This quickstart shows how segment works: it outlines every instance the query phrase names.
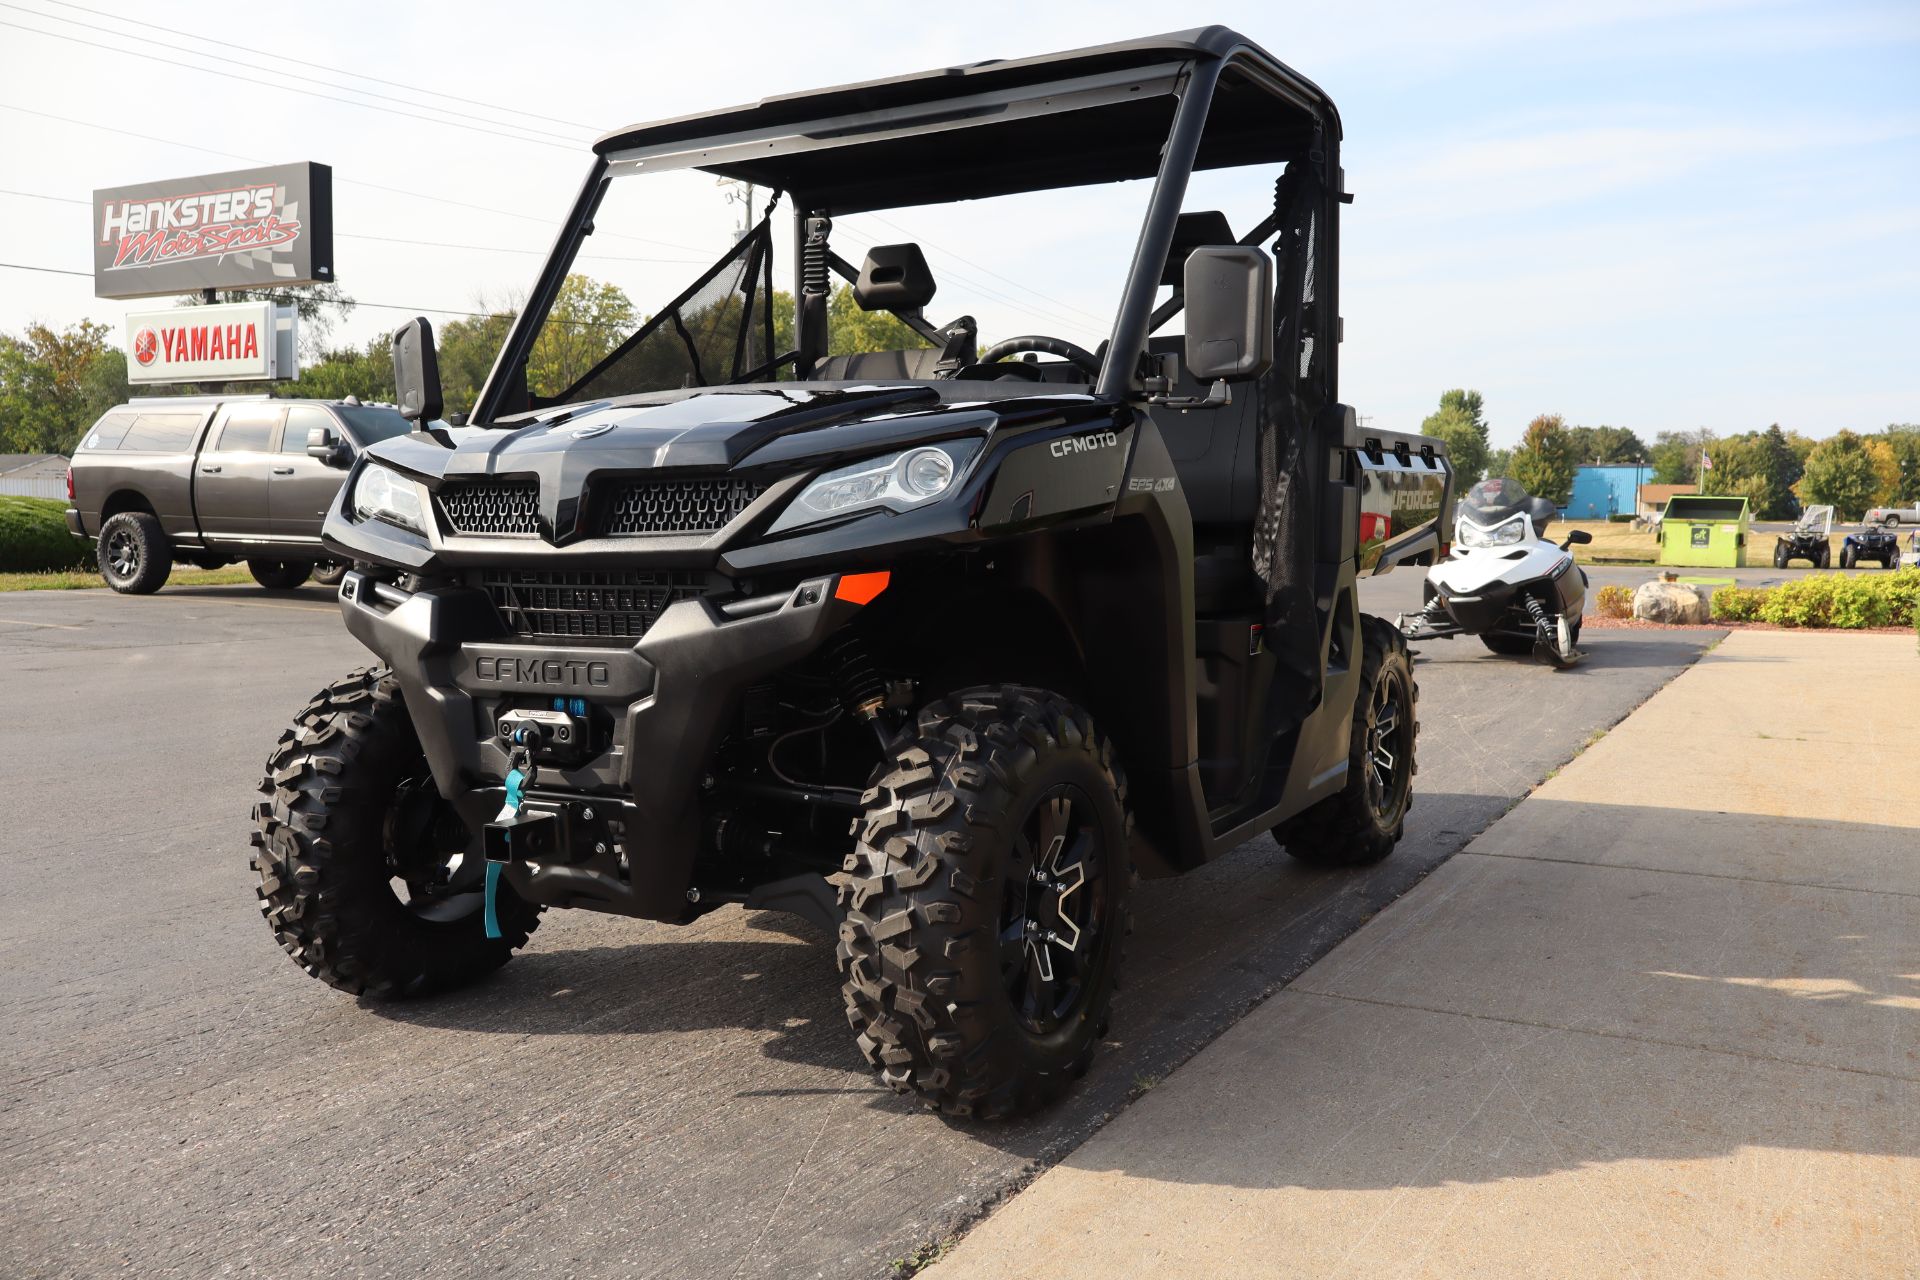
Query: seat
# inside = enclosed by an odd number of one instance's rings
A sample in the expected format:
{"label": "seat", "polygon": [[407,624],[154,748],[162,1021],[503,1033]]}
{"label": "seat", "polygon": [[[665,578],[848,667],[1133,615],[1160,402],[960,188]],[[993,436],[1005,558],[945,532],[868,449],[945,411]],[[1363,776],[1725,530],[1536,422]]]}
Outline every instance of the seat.
{"label": "seat", "polygon": [[[828,356],[815,363],[812,377],[823,380],[906,379],[927,381],[946,371],[972,362],[975,355],[975,327],[969,317],[947,328],[945,348],[919,348]],[[853,298],[863,311],[888,311],[904,315],[918,315],[933,298],[938,287],[920,247],[913,243],[872,246],[852,287]]]}

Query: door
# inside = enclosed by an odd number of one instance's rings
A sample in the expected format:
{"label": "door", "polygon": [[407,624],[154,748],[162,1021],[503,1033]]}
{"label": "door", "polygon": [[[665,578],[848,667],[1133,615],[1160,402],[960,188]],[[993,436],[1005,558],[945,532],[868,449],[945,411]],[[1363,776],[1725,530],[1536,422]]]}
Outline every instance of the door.
{"label": "door", "polygon": [[323,520],[348,472],[310,457],[305,452],[310,430],[326,427],[342,442],[351,441],[345,429],[328,410],[314,405],[288,405],[277,451],[273,460],[269,502],[273,535],[278,541],[318,544]]}
{"label": "door", "polygon": [[202,532],[210,543],[267,542],[270,538],[269,481],[276,454],[272,452],[283,409],[277,405],[255,402],[225,405],[209,436],[210,442],[197,459],[194,480],[194,504]]}

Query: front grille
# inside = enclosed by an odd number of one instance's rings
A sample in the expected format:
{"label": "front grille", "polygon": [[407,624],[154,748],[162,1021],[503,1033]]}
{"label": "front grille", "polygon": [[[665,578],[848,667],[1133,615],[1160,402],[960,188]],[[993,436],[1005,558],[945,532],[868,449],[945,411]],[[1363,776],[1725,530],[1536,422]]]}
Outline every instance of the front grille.
{"label": "front grille", "polygon": [[442,486],[436,497],[445,527],[453,534],[537,536],[538,482],[529,478],[448,482]]}
{"label": "front grille", "polygon": [[603,536],[676,533],[706,533],[716,531],[741,514],[764,491],[764,487],[731,476],[675,480],[640,479],[617,482],[601,528]]}
{"label": "front grille", "polygon": [[546,639],[635,640],[644,635],[670,603],[706,595],[711,585],[705,573],[622,570],[482,570],[481,582],[504,622],[517,636]]}

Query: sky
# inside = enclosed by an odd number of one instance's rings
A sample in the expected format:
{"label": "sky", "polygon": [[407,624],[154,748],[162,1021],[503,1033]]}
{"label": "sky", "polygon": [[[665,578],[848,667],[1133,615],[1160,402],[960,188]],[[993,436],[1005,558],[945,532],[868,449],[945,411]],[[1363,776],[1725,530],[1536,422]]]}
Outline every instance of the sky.
{"label": "sky", "polygon": [[[1482,391],[1495,445],[1511,444],[1536,413],[1654,433],[1705,426],[1721,434],[1779,424],[1814,436],[1920,420],[1920,5],[1701,0],[1291,5],[1225,0],[1176,20],[1162,3],[904,5],[731,3],[727,5],[288,2],[263,8],[127,5],[121,0],[0,0],[0,262],[87,272],[92,189],[274,162],[317,160],[334,166],[337,280],[364,305],[334,327],[333,341],[362,343],[417,311],[484,309],[525,292],[586,170],[590,138],[607,128],[841,82],[1100,43],[1208,21],[1234,26],[1323,87],[1342,110],[1349,205],[1343,221],[1341,397],[1377,425],[1413,430],[1449,386]],[[1047,332],[1091,346],[1109,330],[1146,193],[1135,183],[844,219],[834,244],[856,262],[867,245],[912,237],[925,245],[941,287],[933,318],[973,313],[986,336]],[[705,174],[623,185],[580,269],[622,285],[644,312],[667,300],[728,243],[741,211]],[[92,318],[119,327],[129,304],[93,298],[90,278],[0,268],[0,331]],[[1251,175],[1204,175],[1187,207],[1260,210]]]}

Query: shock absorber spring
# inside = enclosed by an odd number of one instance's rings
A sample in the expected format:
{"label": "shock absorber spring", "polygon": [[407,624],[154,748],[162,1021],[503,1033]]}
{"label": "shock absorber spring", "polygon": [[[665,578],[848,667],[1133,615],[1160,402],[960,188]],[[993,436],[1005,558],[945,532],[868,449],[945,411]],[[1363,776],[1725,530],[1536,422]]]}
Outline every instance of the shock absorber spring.
{"label": "shock absorber spring", "polygon": [[843,632],[831,640],[826,648],[825,659],[836,690],[842,703],[862,718],[871,719],[885,703],[886,684],[863,639],[855,634]]}

